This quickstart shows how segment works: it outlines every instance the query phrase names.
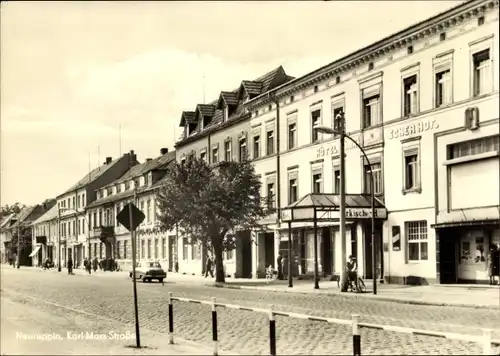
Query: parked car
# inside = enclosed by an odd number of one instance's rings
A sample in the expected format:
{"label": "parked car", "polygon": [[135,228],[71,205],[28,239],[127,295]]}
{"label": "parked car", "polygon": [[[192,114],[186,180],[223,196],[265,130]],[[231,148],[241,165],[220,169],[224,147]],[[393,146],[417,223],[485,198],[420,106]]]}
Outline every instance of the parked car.
{"label": "parked car", "polygon": [[[144,261],[137,263],[137,266],[135,270],[135,277],[145,282],[150,282],[153,280],[158,280],[161,284],[168,274],[163,270],[161,264],[158,262],[151,262]],[[131,279],[133,275],[133,270],[128,274]]]}

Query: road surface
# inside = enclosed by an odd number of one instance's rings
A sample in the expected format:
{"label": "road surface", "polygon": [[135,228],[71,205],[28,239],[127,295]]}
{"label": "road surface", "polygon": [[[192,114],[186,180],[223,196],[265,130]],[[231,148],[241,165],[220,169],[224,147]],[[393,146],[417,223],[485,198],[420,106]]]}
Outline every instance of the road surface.
{"label": "road surface", "polygon": [[[360,321],[382,324],[411,327],[428,330],[480,335],[482,328],[493,328],[493,338],[500,338],[500,312],[482,309],[410,305],[342,296],[310,295],[287,293],[268,293],[264,291],[215,288],[192,284],[168,283],[164,285],[156,283],[147,284],[138,283],[140,322],[141,328],[163,333],[167,339],[168,323],[167,292],[172,292],[174,296],[205,300],[216,297],[218,303],[228,303],[251,307],[267,308],[272,304],[276,310],[347,319],[354,313],[361,314]],[[113,277],[109,271],[107,277],[78,275],[69,276],[65,273],[57,273],[25,268],[19,269],[2,268],[2,294],[11,299],[14,295],[37,298],[36,305],[48,302],[108,318],[130,325],[129,330],[133,332],[133,306],[132,285],[129,279],[122,277]],[[277,316],[277,354],[352,354],[351,327],[287,318]],[[481,354],[481,345],[467,342],[367,329],[361,329],[362,351],[363,355],[376,354]],[[246,311],[227,309],[220,309],[218,313],[220,348],[226,351],[242,354],[269,354],[268,327],[267,315]],[[175,301],[174,306],[175,335],[211,347],[211,311],[209,306]]]}

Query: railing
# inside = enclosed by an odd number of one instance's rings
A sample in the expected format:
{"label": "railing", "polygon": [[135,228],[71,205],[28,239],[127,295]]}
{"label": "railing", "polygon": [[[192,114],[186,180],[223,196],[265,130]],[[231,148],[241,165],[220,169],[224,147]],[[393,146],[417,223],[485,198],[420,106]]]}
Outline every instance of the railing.
{"label": "railing", "polygon": [[92,233],[93,237],[100,237],[104,238],[105,237],[109,237],[114,235],[114,227],[112,226],[97,226],[93,228]]}
{"label": "railing", "polygon": [[219,352],[218,345],[217,307],[247,311],[267,314],[269,317],[269,338],[270,356],[277,356],[276,341],[276,322],[275,317],[279,316],[340,325],[352,326],[352,334],[353,356],[361,356],[361,336],[359,332],[359,328],[365,328],[419,335],[477,343],[481,345],[483,355],[492,355],[492,345],[499,346],[500,340],[491,340],[491,329],[483,329],[483,335],[477,336],[454,333],[424,330],[412,328],[359,322],[359,315],[353,313],[352,320],[329,318],[289,312],[275,311],[271,305],[269,309],[247,307],[231,304],[216,303],[216,298],[213,297],[211,301],[205,301],[179,297],[174,297],[170,291],[168,297],[169,331],[169,343],[174,345],[174,322],[173,301],[178,301],[199,304],[210,305],[212,312],[212,339],[214,344],[213,355],[217,356]]}

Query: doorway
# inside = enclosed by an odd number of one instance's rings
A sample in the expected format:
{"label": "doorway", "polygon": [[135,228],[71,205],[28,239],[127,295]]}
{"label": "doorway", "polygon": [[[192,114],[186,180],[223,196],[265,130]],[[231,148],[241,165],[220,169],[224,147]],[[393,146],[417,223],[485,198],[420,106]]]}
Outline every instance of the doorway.
{"label": "doorway", "polygon": [[323,276],[325,277],[332,274],[333,266],[333,259],[332,238],[331,229],[327,227],[322,228],[321,236],[322,235],[321,247],[322,257],[321,255],[322,264],[322,268]]}
{"label": "doorway", "polygon": [[265,244],[264,242],[265,248],[265,268],[266,268],[271,265],[274,266],[275,264],[275,250],[274,237],[274,233],[272,232],[270,233],[265,233],[264,238]]}
{"label": "doorway", "polygon": [[243,231],[239,232],[240,236],[242,257],[242,273],[241,278],[252,278],[252,246],[251,235],[250,231]]}
{"label": "doorway", "polygon": [[363,279],[373,279],[372,256],[372,245],[371,224],[364,224],[363,227],[365,232],[364,245],[364,262],[363,266],[364,274]]}
{"label": "doorway", "polygon": [[437,233],[439,240],[439,278],[439,283],[446,284],[452,284],[457,283],[457,270],[458,248],[457,240],[452,232],[454,232],[450,229],[438,229]]}

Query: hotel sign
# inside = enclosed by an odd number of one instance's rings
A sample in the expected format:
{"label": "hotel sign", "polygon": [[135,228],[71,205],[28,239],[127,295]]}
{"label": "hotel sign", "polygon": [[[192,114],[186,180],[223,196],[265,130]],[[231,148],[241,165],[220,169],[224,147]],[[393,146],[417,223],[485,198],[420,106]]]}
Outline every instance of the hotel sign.
{"label": "hotel sign", "polygon": [[[347,220],[366,219],[372,219],[372,212],[371,208],[346,208],[346,212],[345,216]],[[325,219],[332,219],[332,220],[340,218],[340,211],[325,211],[323,212],[318,212],[318,220]],[[375,208],[375,218],[380,219],[386,219],[387,215],[387,212],[385,208]]]}
{"label": "hotel sign", "polygon": [[[317,158],[339,155],[339,146],[338,148],[339,143],[337,142],[335,143],[327,144],[322,146],[317,149]],[[353,142],[348,139],[345,139],[345,144],[344,148],[346,152],[352,149],[357,147]],[[357,139],[354,139],[355,141],[359,143]]]}
{"label": "hotel sign", "polygon": [[425,120],[420,122],[419,122],[402,126],[396,129],[389,130],[388,135],[388,139],[401,138],[412,135],[418,133],[427,131],[437,129],[439,128],[439,124],[434,120]]}

